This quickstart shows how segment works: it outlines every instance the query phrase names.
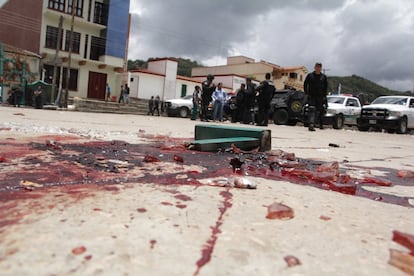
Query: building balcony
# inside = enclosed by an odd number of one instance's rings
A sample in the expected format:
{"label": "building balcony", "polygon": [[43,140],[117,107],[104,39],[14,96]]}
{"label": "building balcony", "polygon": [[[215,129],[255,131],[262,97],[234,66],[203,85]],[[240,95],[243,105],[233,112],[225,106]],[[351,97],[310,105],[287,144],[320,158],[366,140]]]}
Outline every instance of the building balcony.
{"label": "building balcony", "polygon": [[[55,22],[57,23],[52,25],[57,26],[58,26],[58,24],[60,16],[63,16],[64,21],[67,22],[71,22],[72,18],[71,14],[61,12],[50,9],[45,9],[44,12],[44,18],[48,20],[48,22]],[[75,16],[75,26],[78,28],[86,29],[87,30],[100,31],[106,29],[107,27],[108,26],[104,25],[92,22],[93,21],[88,21],[83,18]]]}

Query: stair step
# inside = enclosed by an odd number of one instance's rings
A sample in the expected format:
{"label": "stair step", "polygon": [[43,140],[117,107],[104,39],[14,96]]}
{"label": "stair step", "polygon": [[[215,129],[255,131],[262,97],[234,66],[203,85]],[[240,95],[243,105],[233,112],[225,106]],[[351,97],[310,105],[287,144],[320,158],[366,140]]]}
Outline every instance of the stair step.
{"label": "stair step", "polygon": [[259,139],[250,137],[231,137],[227,138],[203,139],[193,141],[191,144],[193,149],[200,151],[217,151],[220,149],[224,150],[224,149],[228,148],[233,144],[239,148],[243,150],[249,150],[254,149],[260,146],[260,142]]}
{"label": "stair step", "polygon": [[271,133],[270,129],[250,128],[245,127],[229,126],[220,125],[212,124],[199,124],[195,126],[195,141],[200,140],[209,139],[226,138],[245,137],[249,137],[254,138],[259,140],[260,151],[266,151],[271,149]]}

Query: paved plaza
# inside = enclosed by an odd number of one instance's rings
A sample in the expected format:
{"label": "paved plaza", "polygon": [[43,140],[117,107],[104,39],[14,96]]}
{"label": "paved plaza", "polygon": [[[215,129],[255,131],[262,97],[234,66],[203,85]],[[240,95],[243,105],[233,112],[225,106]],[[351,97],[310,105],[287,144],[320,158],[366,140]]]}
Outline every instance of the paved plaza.
{"label": "paved plaza", "polygon": [[[329,128],[310,132],[303,126],[284,126],[270,125],[272,150],[265,153],[250,152],[240,153],[225,150],[211,153],[188,150],[186,146],[194,137],[194,126],[203,122],[187,119],[151,116],[91,113],[5,107],[0,108],[0,275],[405,275],[398,267],[389,264],[391,250],[410,253],[408,249],[393,241],[393,230],[414,235],[414,136],[372,132],[360,132],[354,129],[335,130]],[[289,216],[282,219],[272,217],[270,205],[289,208]],[[243,179],[255,184],[256,190],[234,187],[235,179]],[[241,174],[234,174],[234,159],[240,160]],[[258,128],[225,122],[220,125]]]}

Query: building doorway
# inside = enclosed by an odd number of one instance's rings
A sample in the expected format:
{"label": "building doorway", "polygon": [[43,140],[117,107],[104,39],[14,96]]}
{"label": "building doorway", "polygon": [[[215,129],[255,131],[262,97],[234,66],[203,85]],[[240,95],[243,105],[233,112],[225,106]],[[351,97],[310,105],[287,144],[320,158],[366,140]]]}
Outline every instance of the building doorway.
{"label": "building doorway", "polygon": [[90,71],[89,74],[88,89],[88,93],[87,97],[90,98],[96,99],[105,100],[106,94],[106,92],[107,74],[94,72]]}

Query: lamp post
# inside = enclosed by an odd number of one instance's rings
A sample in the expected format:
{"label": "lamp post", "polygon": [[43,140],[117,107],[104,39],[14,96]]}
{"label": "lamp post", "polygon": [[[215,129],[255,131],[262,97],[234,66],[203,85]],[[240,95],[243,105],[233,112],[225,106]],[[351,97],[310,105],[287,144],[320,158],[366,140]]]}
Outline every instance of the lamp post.
{"label": "lamp post", "polygon": [[69,46],[68,61],[68,65],[66,73],[66,78],[65,85],[66,83],[65,92],[63,106],[65,108],[67,108],[69,90],[70,72],[71,60],[71,56],[73,48],[73,33],[75,17],[75,9],[77,9],[78,5],[78,0],[76,0],[76,7],[74,4],[75,0],[72,0],[72,14],[71,27],[69,37]]}
{"label": "lamp post", "polygon": [[51,104],[53,104],[56,90],[56,85],[57,71],[57,67],[59,51],[61,47],[61,43],[62,39],[61,40],[62,30],[63,20],[63,16],[60,16],[59,21],[59,25],[57,38],[57,42],[55,55],[54,59],[53,70],[52,87],[51,94]]}
{"label": "lamp post", "polygon": [[3,101],[3,81],[4,61],[4,53],[3,46],[0,42],[0,103],[4,102]]}

